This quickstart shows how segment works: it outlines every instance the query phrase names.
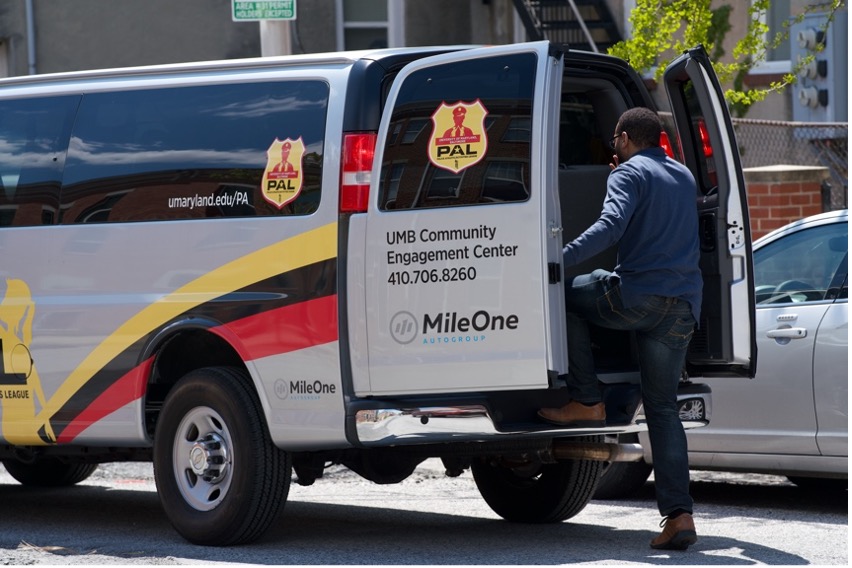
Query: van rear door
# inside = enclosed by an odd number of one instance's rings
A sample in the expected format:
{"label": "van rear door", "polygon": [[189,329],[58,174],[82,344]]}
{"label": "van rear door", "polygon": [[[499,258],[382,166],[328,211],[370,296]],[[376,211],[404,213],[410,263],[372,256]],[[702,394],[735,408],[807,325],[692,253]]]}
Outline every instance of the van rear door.
{"label": "van rear door", "polygon": [[549,120],[558,110],[562,60],[547,41],[520,45],[470,49],[422,59],[407,65],[397,76],[389,93],[378,136],[365,233],[363,320],[366,339],[358,337],[359,300],[349,302],[354,391],[358,396],[443,393],[548,388],[550,377],[566,372],[563,299],[559,271],[561,251],[555,172],[554,164],[558,120]]}
{"label": "van rear door", "polygon": [[690,375],[754,377],[756,362],[755,306],[750,232],[745,184],[734,131],[720,85],[705,51],[700,47],[688,51],[669,65],[664,75],[664,81],[671,106],[674,124],[684,162],[695,174],[699,190],[698,202],[700,226],[701,266],[704,277],[704,292],[700,325],[691,343],[687,361]]}

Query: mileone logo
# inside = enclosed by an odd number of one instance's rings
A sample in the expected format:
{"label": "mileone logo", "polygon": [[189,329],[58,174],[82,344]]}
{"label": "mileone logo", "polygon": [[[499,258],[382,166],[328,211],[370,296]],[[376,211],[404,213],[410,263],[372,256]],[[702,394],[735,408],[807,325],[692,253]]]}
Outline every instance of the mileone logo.
{"label": "mileone logo", "polygon": [[471,316],[463,316],[456,312],[448,312],[435,315],[424,314],[422,333],[425,335],[430,332],[443,334],[454,333],[466,333],[472,331],[480,332],[487,331],[516,330],[518,327],[519,319],[517,315],[511,314],[507,316],[499,315],[494,315],[485,310],[479,310]]}
{"label": "mileone logo", "polygon": [[305,380],[296,380],[286,381],[280,378],[274,385],[276,396],[284,401],[289,398],[303,400],[319,399],[321,394],[336,394],[336,385],[316,380],[311,381]]}
{"label": "mileone logo", "polygon": [[391,319],[389,329],[392,339],[402,345],[410,344],[417,338],[419,333],[423,336],[421,344],[451,344],[478,343],[486,340],[486,332],[493,331],[518,330],[519,318],[516,314],[505,315],[493,314],[485,310],[480,310],[470,315],[461,315],[457,312],[446,312],[434,314],[424,314],[422,318],[423,323],[421,328],[418,318],[406,311],[397,312]]}
{"label": "mileone logo", "polygon": [[417,337],[417,320],[415,316],[409,312],[405,311],[399,311],[391,318],[390,327],[390,335],[398,344],[405,345],[412,342]]}

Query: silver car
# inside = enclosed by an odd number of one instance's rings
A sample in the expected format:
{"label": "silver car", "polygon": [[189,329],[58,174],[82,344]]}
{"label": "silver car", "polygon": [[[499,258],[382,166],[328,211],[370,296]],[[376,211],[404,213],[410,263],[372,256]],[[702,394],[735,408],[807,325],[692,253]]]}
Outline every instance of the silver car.
{"label": "silver car", "polygon": [[[690,469],[761,473],[783,475],[799,486],[846,489],[848,480],[848,210],[815,215],[778,229],[754,242],[754,269],[758,355],[756,377],[750,381],[702,378],[713,390],[713,407],[709,426],[688,431]],[[612,464],[604,471],[595,498],[624,498],[643,484],[651,472],[651,457],[647,434],[639,437],[645,453],[645,462]]]}

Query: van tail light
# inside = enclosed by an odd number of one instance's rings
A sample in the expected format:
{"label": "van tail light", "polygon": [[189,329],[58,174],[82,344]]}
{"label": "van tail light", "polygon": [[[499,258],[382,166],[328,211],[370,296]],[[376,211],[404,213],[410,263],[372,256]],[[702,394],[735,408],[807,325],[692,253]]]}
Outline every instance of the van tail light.
{"label": "van tail light", "polygon": [[705,121],[703,119],[698,121],[698,127],[699,135],[703,150],[704,156],[709,158],[713,156],[713,149],[710,142],[710,138],[709,133],[707,129]]}
{"label": "van tail light", "polygon": [[660,134],[660,145],[666,153],[668,157],[674,159],[674,154],[673,149],[671,145],[669,137],[666,131],[662,130]]}
{"label": "van tail light", "polygon": [[366,212],[368,204],[370,183],[377,139],[377,134],[372,132],[352,133],[344,135],[343,144],[341,171],[340,202],[339,208],[341,213],[353,213]]}

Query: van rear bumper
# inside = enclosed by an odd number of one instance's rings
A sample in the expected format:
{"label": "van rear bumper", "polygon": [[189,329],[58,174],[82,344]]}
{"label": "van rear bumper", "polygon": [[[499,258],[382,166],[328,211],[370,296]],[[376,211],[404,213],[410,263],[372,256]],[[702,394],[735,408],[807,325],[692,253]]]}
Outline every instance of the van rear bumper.
{"label": "van rear bumper", "polygon": [[[500,423],[484,404],[465,404],[461,405],[375,408],[358,410],[354,416],[354,429],[359,443],[364,446],[410,445],[478,441],[491,441],[504,437],[543,437],[547,438],[598,435],[614,435],[646,431],[647,427],[641,404],[630,421],[598,428],[566,428],[538,422]],[[709,423],[711,404],[711,391],[704,385],[688,385],[695,388],[681,388],[678,395],[680,415],[685,429],[701,427]]]}

